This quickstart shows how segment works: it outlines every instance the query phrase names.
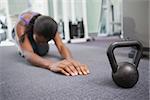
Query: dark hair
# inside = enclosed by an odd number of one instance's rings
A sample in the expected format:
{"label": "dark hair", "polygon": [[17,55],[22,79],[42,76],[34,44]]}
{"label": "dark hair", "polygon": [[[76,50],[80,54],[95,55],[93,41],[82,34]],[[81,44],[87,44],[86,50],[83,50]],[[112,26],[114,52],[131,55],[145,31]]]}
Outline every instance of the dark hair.
{"label": "dark hair", "polygon": [[56,21],[54,21],[51,17],[47,16],[40,16],[35,20],[33,30],[35,35],[36,34],[44,36],[44,38],[48,40],[48,41],[54,38],[57,31],[57,26],[58,28]]}

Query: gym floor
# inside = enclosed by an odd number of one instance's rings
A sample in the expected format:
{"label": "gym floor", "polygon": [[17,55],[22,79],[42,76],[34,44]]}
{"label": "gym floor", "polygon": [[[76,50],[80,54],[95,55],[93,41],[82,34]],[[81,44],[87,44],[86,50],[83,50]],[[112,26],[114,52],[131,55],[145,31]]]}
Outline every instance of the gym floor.
{"label": "gym floor", "polygon": [[[69,77],[51,72],[45,69],[34,67],[29,64],[22,58],[18,54],[17,50],[14,46],[4,47],[6,46],[0,47],[0,100],[149,100],[149,58],[141,58],[138,69],[139,71],[139,80],[137,84],[132,88],[128,89],[124,89],[117,86],[115,84],[112,80],[111,73],[111,69],[106,53],[107,47],[108,49],[109,44],[121,40],[115,37],[113,38],[98,38],[94,41],[84,43],[72,44],[66,44],[71,50],[75,59],[88,65],[91,73],[86,76],[77,76],[73,77],[69,76]],[[128,57],[129,47],[124,49],[119,49],[115,50],[115,54],[118,62],[126,60],[132,61]],[[51,56],[53,60],[59,60],[60,56],[55,46],[51,44],[50,49],[50,53],[47,57]]]}

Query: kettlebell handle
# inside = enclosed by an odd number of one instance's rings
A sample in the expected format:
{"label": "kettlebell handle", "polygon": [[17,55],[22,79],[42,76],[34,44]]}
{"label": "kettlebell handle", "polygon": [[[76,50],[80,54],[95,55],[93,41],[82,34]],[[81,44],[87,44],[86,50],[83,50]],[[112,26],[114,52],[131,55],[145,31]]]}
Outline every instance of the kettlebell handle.
{"label": "kettlebell handle", "polygon": [[137,68],[142,54],[143,46],[139,41],[122,41],[120,42],[115,42],[110,45],[107,51],[107,55],[111,66],[112,68],[113,73],[115,73],[116,72],[118,67],[114,54],[114,50],[115,48],[126,47],[136,47],[137,51],[133,59],[133,63],[135,64],[136,68]]}

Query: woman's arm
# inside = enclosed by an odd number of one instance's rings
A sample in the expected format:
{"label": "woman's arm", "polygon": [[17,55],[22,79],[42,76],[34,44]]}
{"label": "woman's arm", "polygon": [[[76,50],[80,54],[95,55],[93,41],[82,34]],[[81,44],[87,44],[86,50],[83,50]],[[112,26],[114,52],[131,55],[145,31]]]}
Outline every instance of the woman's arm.
{"label": "woman's arm", "polygon": [[24,34],[24,30],[25,30],[24,26],[19,23],[16,25],[16,30],[17,32],[16,33],[18,38],[19,46],[22,51],[24,55],[26,60],[33,65],[39,66],[40,67],[49,69],[49,65],[53,64],[54,63],[50,60],[45,59],[41,57],[34,53],[34,52],[31,45],[29,40],[26,34],[23,41],[20,41],[21,36]]}
{"label": "woman's arm", "polygon": [[[88,65],[82,64],[78,61],[74,60],[70,51],[65,45],[62,41],[62,39],[60,37],[58,32],[57,32],[55,37],[54,40],[55,43],[57,47],[59,52],[62,56],[63,57],[65,58],[66,62],[64,64],[71,70],[67,72],[69,72],[73,71],[71,72],[76,73],[82,75],[87,75],[89,72],[89,70],[87,66]],[[61,68],[66,68],[64,66]]]}
{"label": "woman's arm", "polygon": [[58,32],[57,32],[55,37],[54,40],[55,43],[57,47],[59,52],[63,58],[68,59],[68,58],[72,58],[72,56],[70,50],[66,47],[62,41],[62,40]]}
{"label": "woman's arm", "polygon": [[50,60],[46,59],[43,58],[39,56],[33,52],[25,50],[23,52],[26,60],[31,64],[39,67],[49,69],[49,66],[53,64],[54,62]]}
{"label": "woman's arm", "polygon": [[25,59],[33,65],[44,68],[49,69],[49,66],[54,63],[50,60],[45,59],[34,53],[30,43],[27,36],[25,36],[24,42],[20,44],[21,48],[22,51],[25,57]]}

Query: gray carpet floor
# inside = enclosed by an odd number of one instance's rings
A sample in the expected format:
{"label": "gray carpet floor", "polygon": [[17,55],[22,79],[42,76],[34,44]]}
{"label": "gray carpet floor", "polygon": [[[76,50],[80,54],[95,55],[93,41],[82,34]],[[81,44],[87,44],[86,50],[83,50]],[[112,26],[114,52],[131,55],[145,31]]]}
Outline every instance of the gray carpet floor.
{"label": "gray carpet floor", "polygon": [[[18,55],[16,48],[12,46],[10,47],[0,47],[0,100],[149,100],[149,59],[141,59],[138,69],[140,75],[138,83],[134,87],[130,89],[124,89],[119,87],[114,84],[111,77],[111,69],[106,55],[106,51],[108,46],[112,41],[108,42],[108,41],[103,42],[99,41],[99,45],[96,40],[95,42],[91,42],[83,44],[66,44],[71,50],[75,59],[79,61],[88,65],[91,73],[86,76],[77,76],[73,77],[69,76],[68,77],[63,75],[51,72],[45,69],[40,68],[32,66],[29,64],[22,58]],[[118,61],[129,60],[129,61],[132,59],[128,59],[127,56],[128,49],[121,49],[115,52]],[[55,46],[53,44],[50,48],[50,52],[47,57],[51,56],[53,60],[59,60],[60,56]]]}

